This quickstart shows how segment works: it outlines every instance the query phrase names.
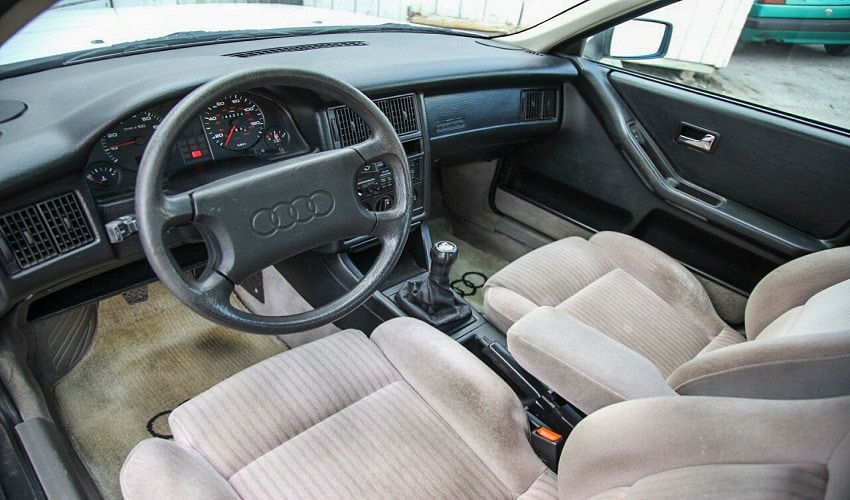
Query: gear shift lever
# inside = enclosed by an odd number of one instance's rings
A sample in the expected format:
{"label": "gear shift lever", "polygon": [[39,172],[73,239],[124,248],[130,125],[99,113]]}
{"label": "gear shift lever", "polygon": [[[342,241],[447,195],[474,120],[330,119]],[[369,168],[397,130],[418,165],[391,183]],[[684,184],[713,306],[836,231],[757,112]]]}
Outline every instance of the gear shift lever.
{"label": "gear shift lever", "polygon": [[429,274],[438,277],[448,277],[452,266],[458,260],[459,252],[457,246],[453,243],[449,241],[439,241],[433,245],[430,251],[431,264]]}
{"label": "gear shift lever", "polygon": [[396,301],[405,312],[413,317],[423,320],[437,327],[448,327],[466,320],[471,316],[471,307],[464,301],[456,297],[451,288],[448,277],[452,266],[457,260],[459,252],[457,246],[449,241],[437,241],[430,250],[431,266],[427,277],[408,281],[403,285],[396,296]]}

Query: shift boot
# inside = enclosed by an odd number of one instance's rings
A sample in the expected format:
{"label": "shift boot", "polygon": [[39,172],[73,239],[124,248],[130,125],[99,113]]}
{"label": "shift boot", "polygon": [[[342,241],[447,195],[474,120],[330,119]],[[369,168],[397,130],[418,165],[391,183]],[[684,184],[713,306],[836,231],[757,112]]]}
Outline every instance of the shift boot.
{"label": "shift boot", "polygon": [[452,264],[457,260],[458,250],[456,245],[447,241],[439,241],[433,245],[430,251],[431,261],[431,268],[427,277],[415,280],[409,280],[402,287],[396,296],[396,302],[409,315],[427,322],[435,327],[443,327],[462,322],[469,318],[471,314],[471,308],[466,302],[455,296],[449,283],[449,274]]}

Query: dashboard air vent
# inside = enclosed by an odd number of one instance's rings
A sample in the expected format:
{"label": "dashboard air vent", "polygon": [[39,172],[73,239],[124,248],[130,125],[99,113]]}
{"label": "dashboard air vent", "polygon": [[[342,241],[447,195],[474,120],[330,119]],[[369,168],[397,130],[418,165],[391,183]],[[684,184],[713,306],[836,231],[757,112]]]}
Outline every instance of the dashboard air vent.
{"label": "dashboard air vent", "polygon": [[278,53],[297,52],[329,48],[352,47],[369,45],[364,41],[345,41],[343,42],[334,42],[294,45],[290,46],[284,46],[226,54],[224,56],[228,57],[247,58]]}
{"label": "dashboard air vent", "polygon": [[82,246],[94,240],[93,235],[84,215],[75,196],[70,193],[39,203],[37,206],[47,225],[49,231],[60,253],[66,252]]}
{"label": "dashboard air vent", "polygon": [[[398,135],[403,135],[420,131],[419,122],[417,118],[414,95],[410,94],[402,96],[376,100],[375,103],[378,107],[388,118]],[[363,141],[369,136],[369,130],[364,121],[348,107],[343,106],[331,109],[331,118],[336,129],[341,147],[346,147]]]}
{"label": "dashboard air vent", "polygon": [[521,93],[521,111],[523,120],[547,120],[556,118],[556,91],[551,89],[545,90],[523,90]]}
{"label": "dashboard air vent", "polygon": [[19,268],[26,269],[58,255],[80,247],[94,240],[93,234],[74,194],[68,193],[16,211],[0,216],[0,233],[7,242]]}

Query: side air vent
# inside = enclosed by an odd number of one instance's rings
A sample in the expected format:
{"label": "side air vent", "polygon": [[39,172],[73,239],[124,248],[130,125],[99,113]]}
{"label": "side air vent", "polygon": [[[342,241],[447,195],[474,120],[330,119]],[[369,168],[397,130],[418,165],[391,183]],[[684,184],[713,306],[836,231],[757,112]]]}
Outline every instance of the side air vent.
{"label": "side air vent", "polygon": [[223,55],[227,57],[247,58],[278,53],[297,52],[320,49],[365,46],[369,44],[364,41],[345,41],[343,42],[336,42],[320,43],[285,46],[241,52],[227,54]]}
{"label": "side air vent", "polygon": [[[410,94],[402,96],[377,100],[374,102],[378,107],[388,118],[399,136],[420,131],[419,122],[417,118],[414,96]],[[369,136],[369,130],[362,118],[347,107],[343,106],[331,109],[331,119],[336,130],[341,147],[346,147],[363,141]]]}
{"label": "side air vent", "polygon": [[545,90],[523,90],[521,93],[521,107],[522,119],[527,121],[534,120],[547,120],[556,118],[556,98],[557,94],[556,90],[549,89]]}
{"label": "side air vent", "polygon": [[82,246],[93,241],[94,237],[75,195],[69,193],[16,211],[0,216],[0,233],[7,242],[17,264],[20,269],[25,269]]}

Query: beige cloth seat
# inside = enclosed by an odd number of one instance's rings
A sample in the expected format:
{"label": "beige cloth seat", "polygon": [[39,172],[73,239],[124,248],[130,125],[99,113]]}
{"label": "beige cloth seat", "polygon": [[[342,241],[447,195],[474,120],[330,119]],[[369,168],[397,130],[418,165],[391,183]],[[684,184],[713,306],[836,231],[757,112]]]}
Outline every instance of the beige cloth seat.
{"label": "beige cloth seat", "polygon": [[699,281],[677,261],[635,238],[612,232],[601,232],[586,240],[576,237],[557,241],[527,254],[500,271],[484,285],[485,317],[508,334],[508,348],[522,366],[587,414],[614,402],[643,397],[688,394],[780,399],[817,398],[850,394],[850,247],[827,250],[791,261],[766,276],[753,291],[745,313],[746,339],[719,318]]}
{"label": "beige cloth seat", "polygon": [[561,498],[591,499],[674,499],[697,498],[777,500],[795,498],[850,499],[850,397],[787,401],[685,396],[676,398],[652,398],[628,401],[604,408],[584,419],[569,436],[560,463],[558,481]]}
{"label": "beige cloth seat", "polygon": [[169,419],[174,441],[150,439],[137,446],[127,459],[121,473],[122,493],[128,498],[550,498],[556,495],[556,478],[536,456],[527,441],[528,424],[521,404],[505,383],[469,352],[442,333],[417,320],[406,318],[387,322],[373,332],[371,340],[359,331],[346,330],[275,356],[232,377],[176,408]]}
{"label": "beige cloth seat", "polygon": [[347,330],[271,358],[232,377],[176,409],[169,418],[175,441],[153,439],[142,442],[129,455],[120,475],[125,498],[521,498],[617,498],[656,496],[723,498],[739,496],[770,498],[846,498],[850,491],[847,472],[850,463],[850,398],[802,401],[757,401],[715,398],[654,398],[613,405],[582,421],[568,440],[557,478],[534,455],[527,440],[528,426],[519,402],[507,386],[468,351],[438,331],[413,319],[398,319],[380,326],[369,341],[361,332]]}

